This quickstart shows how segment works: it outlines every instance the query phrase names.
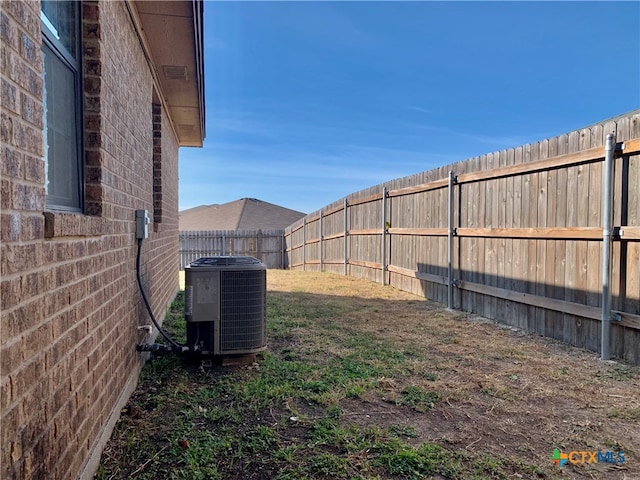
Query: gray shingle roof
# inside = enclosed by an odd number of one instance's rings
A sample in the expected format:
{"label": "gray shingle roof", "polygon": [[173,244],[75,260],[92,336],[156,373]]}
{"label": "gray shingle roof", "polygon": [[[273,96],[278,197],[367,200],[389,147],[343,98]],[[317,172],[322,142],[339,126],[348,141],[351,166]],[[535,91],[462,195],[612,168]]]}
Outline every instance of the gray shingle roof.
{"label": "gray shingle roof", "polygon": [[284,229],[305,215],[304,213],[293,210],[256,199],[250,198],[244,198],[223,204],[203,205],[179,212],[179,230],[183,231],[192,230],[263,230]]}

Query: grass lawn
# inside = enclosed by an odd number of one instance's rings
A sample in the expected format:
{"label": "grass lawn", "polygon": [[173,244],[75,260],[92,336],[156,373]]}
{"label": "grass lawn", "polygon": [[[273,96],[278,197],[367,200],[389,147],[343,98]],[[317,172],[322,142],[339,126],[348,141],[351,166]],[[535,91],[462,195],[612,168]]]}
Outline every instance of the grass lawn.
{"label": "grass lawn", "polygon": [[[138,387],[124,411],[102,456],[97,479],[359,479],[574,479],[640,479],[640,368],[599,360],[596,354],[569,347],[556,341],[525,334],[464,313],[453,313],[413,295],[362,280],[322,273],[268,270],[268,350],[259,355],[254,364],[231,368],[183,362],[176,358],[153,359],[144,367]],[[561,453],[598,451],[612,459],[624,451],[624,463],[594,463],[595,457],[578,453],[561,469],[549,460],[556,447]],[[180,296],[164,324],[177,336],[185,335]]]}

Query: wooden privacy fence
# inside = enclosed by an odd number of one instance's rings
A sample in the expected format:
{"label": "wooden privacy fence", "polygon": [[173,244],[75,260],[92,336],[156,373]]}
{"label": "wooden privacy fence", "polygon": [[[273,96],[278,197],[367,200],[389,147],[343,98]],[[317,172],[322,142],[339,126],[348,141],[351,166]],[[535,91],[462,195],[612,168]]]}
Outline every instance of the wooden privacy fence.
{"label": "wooden privacy fence", "polygon": [[234,231],[219,230],[215,231],[179,231],[180,255],[180,270],[184,269],[191,262],[199,258],[207,256],[232,255],[244,255],[256,257],[266,264],[267,268],[283,268],[284,262],[284,247],[283,230],[268,230]]}
{"label": "wooden privacy fence", "polygon": [[601,341],[603,224],[603,178],[604,140],[607,133],[616,133],[613,184],[613,218],[610,289],[612,297],[611,355],[640,365],[640,112],[634,112],[624,117],[537,143],[482,156],[363,190],[301,219],[285,230],[287,268],[333,272],[366,278],[426,296],[431,299],[584,348],[599,351]]}

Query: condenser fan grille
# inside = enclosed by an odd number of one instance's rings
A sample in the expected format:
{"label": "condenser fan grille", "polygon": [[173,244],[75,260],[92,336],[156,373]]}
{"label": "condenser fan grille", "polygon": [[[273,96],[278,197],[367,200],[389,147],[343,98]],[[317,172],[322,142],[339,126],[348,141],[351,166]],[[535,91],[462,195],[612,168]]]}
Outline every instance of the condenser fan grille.
{"label": "condenser fan grille", "polygon": [[266,291],[264,287],[266,280],[266,270],[252,270],[248,271],[222,271],[220,280],[221,298],[220,311],[222,320],[220,324],[220,351],[241,351],[258,347],[265,344],[266,317],[265,312],[265,299]]}

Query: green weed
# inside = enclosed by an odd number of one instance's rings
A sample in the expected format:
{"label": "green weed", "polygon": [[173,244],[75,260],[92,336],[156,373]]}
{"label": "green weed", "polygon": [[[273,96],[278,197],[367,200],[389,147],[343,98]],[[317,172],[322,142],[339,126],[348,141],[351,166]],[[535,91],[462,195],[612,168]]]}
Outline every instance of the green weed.
{"label": "green weed", "polygon": [[404,388],[401,392],[401,397],[399,401],[400,404],[405,405],[419,412],[425,412],[434,407],[435,403],[440,399],[440,393],[433,391],[428,391],[421,387],[416,385],[412,385]]}
{"label": "green weed", "polygon": [[458,478],[462,471],[458,461],[453,454],[436,444],[426,443],[417,448],[412,447],[402,443],[393,441],[383,445],[381,454],[373,460],[373,464],[383,467],[388,474],[401,476],[403,478],[414,480],[422,479],[431,475],[440,475],[446,478]]}
{"label": "green weed", "polygon": [[420,375],[426,380],[431,381],[435,381],[438,379],[438,375],[437,373],[429,372],[424,372]]}
{"label": "green weed", "polygon": [[389,427],[389,433],[394,436],[398,437],[415,438],[420,437],[416,430],[412,427],[408,425],[393,425]]}
{"label": "green weed", "polygon": [[607,417],[612,418],[619,418],[625,420],[640,420],[640,407],[632,407],[628,408],[612,407],[607,413]]}

